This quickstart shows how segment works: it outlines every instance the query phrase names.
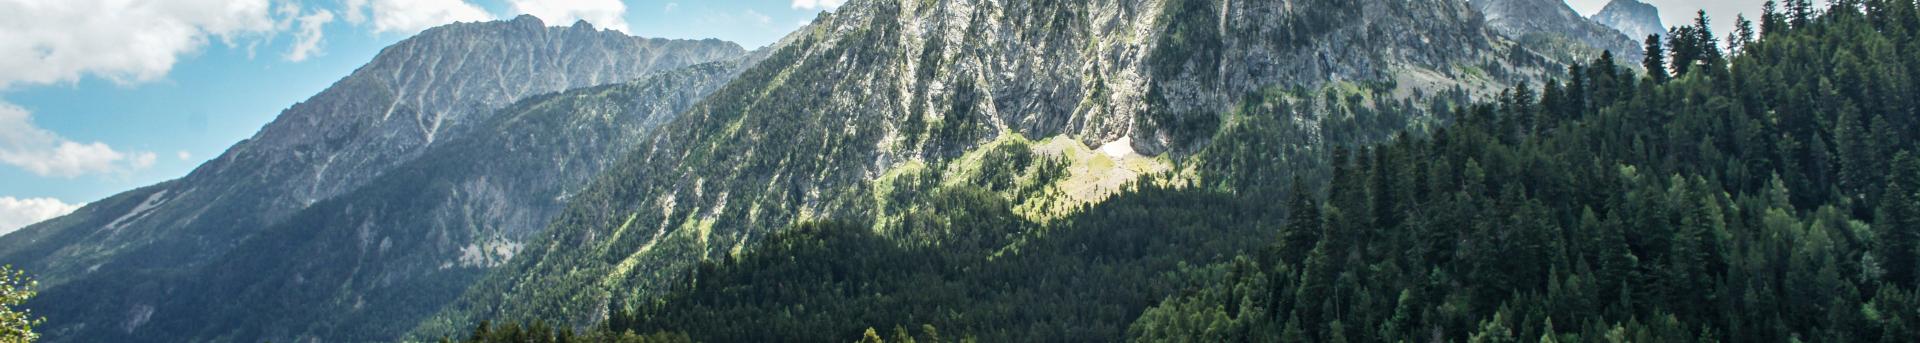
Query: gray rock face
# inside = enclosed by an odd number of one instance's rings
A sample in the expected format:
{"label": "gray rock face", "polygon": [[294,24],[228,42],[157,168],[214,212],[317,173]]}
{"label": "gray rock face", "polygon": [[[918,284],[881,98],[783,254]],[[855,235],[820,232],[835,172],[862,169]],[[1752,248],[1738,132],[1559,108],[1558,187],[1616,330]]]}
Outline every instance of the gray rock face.
{"label": "gray rock face", "polygon": [[1632,38],[1643,40],[1650,35],[1666,38],[1667,30],[1661,21],[1657,7],[1634,0],[1612,0],[1602,10],[1591,17],[1594,21],[1613,28]]}
{"label": "gray rock face", "polygon": [[1573,43],[1594,49],[1589,52],[1556,53],[1551,51],[1542,51],[1549,55],[1556,55],[1564,59],[1570,58],[1582,62],[1598,55],[1597,50],[1609,51],[1628,60],[1638,60],[1644,50],[1637,39],[1583,17],[1562,0],[1472,0],[1474,7],[1484,14],[1489,26],[1512,39],[1528,43],[1529,47],[1541,50],[1565,49]]}
{"label": "gray rock face", "polygon": [[[571,27],[549,27],[529,15],[509,21],[455,24],[431,29],[387,48],[367,64],[306,101],[293,105],[256,134],[183,178],[120,194],[91,204],[73,214],[24,229],[0,239],[0,259],[34,272],[43,282],[44,295],[32,305],[36,312],[75,321],[48,322],[50,339],[78,332],[120,331],[128,334],[169,318],[154,312],[159,301],[190,292],[165,280],[224,258],[233,248],[258,237],[263,231],[316,203],[358,189],[430,149],[469,135],[499,134],[475,130],[503,107],[531,96],[575,88],[627,82],[691,65],[741,58],[746,52],[735,44],[713,40],[699,41],[637,38],[579,23]],[[535,215],[519,220],[540,221]]]}

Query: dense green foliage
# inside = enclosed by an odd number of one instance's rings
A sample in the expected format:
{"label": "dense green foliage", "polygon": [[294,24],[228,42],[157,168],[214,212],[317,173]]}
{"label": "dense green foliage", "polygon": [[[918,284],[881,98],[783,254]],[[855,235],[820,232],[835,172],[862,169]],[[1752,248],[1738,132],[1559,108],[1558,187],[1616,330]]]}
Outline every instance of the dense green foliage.
{"label": "dense green foliage", "polygon": [[1920,25],[1910,2],[1843,2],[1818,18],[1791,21],[1769,16],[1776,30],[1757,42],[1746,42],[1730,60],[1720,54],[1702,20],[1675,30],[1666,44],[1649,44],[1651,77],[1635,78],[1610,63],[1574,67],[1570,83],[1551,82],[1538,94],[1520,87],[1494,103],[1461,110],[1458,123],[1427,138],[1403,140],[1339,157],[1325,201],[1293,201],[1296,217],[1267,250],[1210,267],[1212,279],[1145,312],[1130,329],[1129,338],[1146,341],[1426,341],[1911,341],[1920,325],[1915,293],[1916,229],[1920,160],[1912,158],[1915,110],[1910,82],[1915,66],[1913,33]]}
{"label": "dense green foliage", "polygon": [[15,309],[36,294],[37,282],[27,277],[23,271],[14,269],[11,265],[0,266],[0,342],[12,343],[21,342],[32,342],[38,338],[38,334],[34,332],[34,327],[44,320],[33,315],[30,310]]}

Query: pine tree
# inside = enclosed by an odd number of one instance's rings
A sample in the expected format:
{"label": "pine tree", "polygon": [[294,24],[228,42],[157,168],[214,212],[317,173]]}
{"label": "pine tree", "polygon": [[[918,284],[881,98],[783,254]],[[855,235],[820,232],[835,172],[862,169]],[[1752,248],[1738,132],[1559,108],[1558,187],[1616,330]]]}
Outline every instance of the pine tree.
{"label": "pine tree", "polygon": [[1730,33],[1730,37],[1728,43],[1728,50],[1736,54],[1740,53],[1745,47],[1753,42],[1756,36],[1752,22],[1743,14],[1736,14],[1734,33]]}
{"label": "pine tree", "polygon": [[1790,23],[1794,29],[1798,29],[1807,27],[1812,19],[1814,9],[1811,0],[1788,0],[1788,7]]}
{"label": "pine tree", "polygon": [[1776,1],[1769,0],[1764,2],[1760,25],[1760,32],[1762,36],[1768,36],[1780,33],[1786,28],[1786,21],[1780,12]]}
{"label": "pine tree", "polygon": [[1877,246],[1875,253],[1883,264],[1887,281],[1909,287],[1915,285],[1916,254],[1917,242],[1920,237],[1915,231],[1920,229],[1920,193],[1915,192],[1920,189],[1920,159],[1907,152],[1898,153],[1892,163],[1893,169],[1886,182],[1885,194],[1876,213],[1875,231]]}
{"label": "pine tree", "polygon": [[1664,45],[1657,35],[1649,35],[1645,41],[1645,57],[1642,65],[1646,70],[1650,79],[1656,83],[1665,83],[1670,76],[1667,70],[1666,54]]}
{"label": "pine tree", "polygon": [[1319,240],[1323,224],[1320,215],[1321,210],[1313,198],[1313,194],[1301,177],[1295,176],[1287,209],[1290,217],[1281,234],[1280,259],[1283,263],[1299,263],[1304,256]]}

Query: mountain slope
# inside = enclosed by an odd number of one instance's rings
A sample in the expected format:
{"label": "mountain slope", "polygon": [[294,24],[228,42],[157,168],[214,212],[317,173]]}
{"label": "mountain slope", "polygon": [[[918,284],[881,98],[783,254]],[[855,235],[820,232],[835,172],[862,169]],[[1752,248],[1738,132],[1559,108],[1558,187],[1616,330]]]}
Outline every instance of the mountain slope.
{"label": "mountain slope", "polygon": [[1483,13],[1489,26],[1532,49],[1567,63],[1583,62],[1598,56],[1600,51],[1608,51],[1627,60],[1639,60],[1644,50],[1640,42],[1645,36],[1631,37],[1581,16],[1562,0],[1472,0],[1474,7]]}
{"label": "mountain slope", "polygon": [[394,340],[421,316],[431,313],[491,267],[512,256],[526,238],[538,232],[580,188],[653,129],[730,79],[740,62],[692,66],[632,83],[588,88],[532,98],[507,108],[463,139],[436,146],[358,190],[321,202],[262,232],[184,281],[186,288],[232,290],[236,293],[181,293],[158,306],[155,323],[116,341],[138,337],[194,337],[198,340],[226,337],[244,341],[317,339],[332,341]]}
{"label": "mountain slope", "polygon": [[1633,0],[1612,0],[1602,10],[1591,17],[1595,22],[1614,28],[1631,38],[1643,40],[1648,36],[1660,36],[1664,40],[1667,34],[1667,30],[1660,20],[1658,9],[1652,5]]}
{"label": "mountain slope", "polygon": [[695,64],[737,58],[745,52],[735,44],[717,41],[688,41],[638,38],[581,24],[564,28],[547,27],[529,15],[511,21],[455,24],[432,29],[384,49],[374,60],[305,102],[294,105],[255,135],[182,178],[110,197],[66,216],[0,238],[0,259],[32,271],[45,283],[45,295],[31,305],[37,312],[58,316],[47,325],[52,338],[68,332],[135,331],[153,319],[159,302],[190,291],[173,282],[214,261],[271,226],[317,202],[356,189],[443,142],[460,140],[502,107],[529,96],[573,88],[621,82]]}
{"label": "mountain slope", "polygon": [[[803,220],[877,218],[876,229],[885,231],[910,214],[887,208],[888,189],[920,180],[944,181],[992,167],[987,145],[1048,156],[1097,148],[1096,159],[1130,161],[1119,168],[1111,161],[1073,171],[1119,175],[1101,182],[1120,185],[1200,152],[1220,129],[1241,124],[1219,114],[1246,95],[1267,89],[1379,89],[1367,94],[1382,104],[1436,98],[1449,91],[1478,94],[1562,68],[1488,32],[1476,12],[1463,1],[1382,2],[1306,1],[1291,3],[1192,0],[1188,1],[855,1],[818,19],[786,47],[659,131],[645,150],[635,152],[582,193],[542,236],[418,332],[428,336],[452,332],[480,319],[548,318],[578,325],[604,319],[606,309],[644,300],[668,290],[695,262],[734,255],[778,229]],[[1116,189],[1096,187],[1065,206],[1097,201]],[[1288,118],[1312,128],[1320,124],[1313,118]],[[1027,212],[1045,218],[1048,209]],[[1025,136],[1045,144],[1023,144]]]}

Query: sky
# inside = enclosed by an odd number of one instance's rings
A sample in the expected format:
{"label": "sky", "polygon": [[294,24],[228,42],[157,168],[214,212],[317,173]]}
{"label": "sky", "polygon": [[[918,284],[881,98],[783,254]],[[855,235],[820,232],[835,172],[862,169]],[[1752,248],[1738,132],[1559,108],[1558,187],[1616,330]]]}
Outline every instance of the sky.
{"label": "sky", "polygon": [[[453,22],[505,19],[521,14],[533,14],[552,26],[567,26],[577,20],[638,36],[693,39],[715,38],[736,42],[749,49],[764,46],[846,0],[0,0],[0,234],[65,213],[116,193],[184,176],[198,165],[258,130],[289,106],[316,93],[371,59],[380,49],[429,27]],[[1757,13],[1760,0],[1648,0],[1661,8],[1666,25],[1691,20],[1693,11],[1704,8],[1717,17],[1730,18],[1735,10]],[[1568,0],[1582,14],[1596,13],[1607,0]]]}

